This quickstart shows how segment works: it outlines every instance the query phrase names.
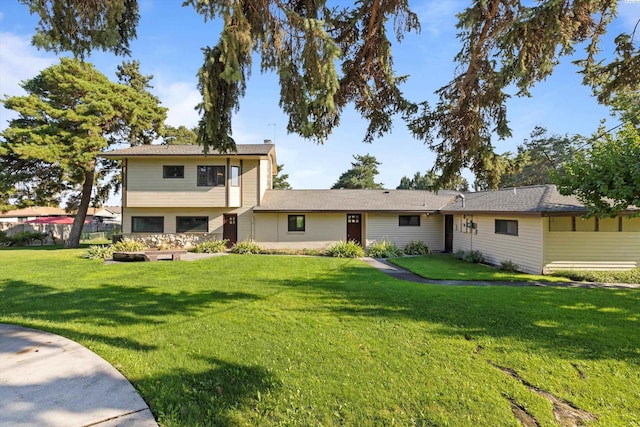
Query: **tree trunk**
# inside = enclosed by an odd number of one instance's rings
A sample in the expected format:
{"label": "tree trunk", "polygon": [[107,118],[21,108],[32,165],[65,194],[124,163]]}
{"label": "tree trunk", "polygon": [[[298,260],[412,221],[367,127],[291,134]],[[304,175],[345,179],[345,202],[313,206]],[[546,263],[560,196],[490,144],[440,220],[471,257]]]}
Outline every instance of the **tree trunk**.
{"label": "tree trunk", "polygon": [[[86,216],[90,202],[95,176],[94,167],[90,170],[85,172],[85,177],[82,189],[81,197],[81,201],[76,214],[69,237],[65,244],[65,248],[78,248],[80,244],[80,239]],[[95,161],[91,163],[95,166]]]}

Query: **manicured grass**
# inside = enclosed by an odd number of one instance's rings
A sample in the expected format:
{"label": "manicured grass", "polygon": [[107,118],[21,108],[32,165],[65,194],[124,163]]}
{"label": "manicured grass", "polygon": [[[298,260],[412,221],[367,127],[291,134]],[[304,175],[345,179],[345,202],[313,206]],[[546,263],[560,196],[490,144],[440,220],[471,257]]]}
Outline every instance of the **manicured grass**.
{"label": "manicured grass", "polygon": [[542,426],[557,426],[550,401],[529,386],[544,390],[598,417],[589,426],[637,426],[640,401],[640,291],[537,287],[489,287],[424,285],[402,282],[388,277],[358,260],[305,257],[232,255],[191,262],[167,262],[108,265],[79,258],[84,250],[0,250],[0,321],[50,331],[80,342],[112,363],[132,381],[163,426],[250,425],[328,425],[519,426],[511,405],[523,407]]}
{"label": "manicured grass", "polygon": [[540,275],[531,275],[522,273],[502,271],[496,268],[487,265],[470,263],[456,258],[449,254],[433,254],[431,255],[413,257],[391,258],[389,261],[401,267],[411,271],[427,279],[442,280],[497,281],[509,281],[516,282],[533,281],[556,282],[567,282],[571,280],[564,277]]}

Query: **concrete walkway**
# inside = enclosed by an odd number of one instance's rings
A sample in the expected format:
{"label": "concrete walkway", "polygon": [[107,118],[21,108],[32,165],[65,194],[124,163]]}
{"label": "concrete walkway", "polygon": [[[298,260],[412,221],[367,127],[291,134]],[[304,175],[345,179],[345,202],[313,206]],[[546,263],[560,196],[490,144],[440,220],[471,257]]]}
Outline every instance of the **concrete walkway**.
{"label": "concrete walkway", "polygon": [[54,426],[75,427],[86,426],[109,427],[121,426],[158,427],[147,405],[126,378],[105,360],[77,343],[60,336],[45,332],[13,325],[0,324],[0,426],[22,427],[31,426]]}
{"label": "concrete walkway", "polygon": [[465,286],[538,286],[561,287],[600,288],[623,289],[640,289],[640,284],[610,283],[576,282],[551,282],[541,281],[519,282],[493,281],[473,281],[451,280],[434,280],[426,279],[418,275],[391,263],[385,259],[365,257],[363,260],[373,267],[383,272],[392,277],[403,280],[419,283]]}

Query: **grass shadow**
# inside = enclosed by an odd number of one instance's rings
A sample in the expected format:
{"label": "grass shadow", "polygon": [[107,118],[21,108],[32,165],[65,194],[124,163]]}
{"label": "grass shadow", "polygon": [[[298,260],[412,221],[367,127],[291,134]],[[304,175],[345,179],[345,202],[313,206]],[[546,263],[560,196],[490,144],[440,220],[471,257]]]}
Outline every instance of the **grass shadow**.
{"label": "grass shadow", "polygon": [[[260,299],[257,295],[241,292],[204,291],[196,292],[188,292],[183,290],[176,292],[162,292],[147,286],[130,286],[107,284],[91,287],[85,287],[62,290],[52,287],[15,280],[0,281],[0,316],[6,319],[17,318],[21,326],[39,329],[43,323],[53,325],[46,330],[74,340],[90,340],[103,342],[113,346],[136,350],[151,350],[153,346],[143,344],[130,337],[121,334],[130,326],[143,326],[147,328],[164,324],[172,314],[195,315],[216,306],[222,307],[235,301]],[[71,327],[62,327],[76,323],[93,326],[82,328],[82,333]],[[109,334],[90,333],[86,329],[95,330],[101,328],[110,329]]]}
{"label": "grass shadow", "polygon": [[[471,339],[478,337],[516,338],[534,350],[543,349],[565,357],[593,359],[610,358],[640,362],[640,289],[590,289],[558,287],[514,286],[485,287],[418,284],[394,279],[358,261],[346,262],[340,269],[308,281],[304,285],[305,292],[310,292],[326,303],[321,308],[337,315],[379,318],[404,318],[441,324],[440,333],[461,336]],[[281,283],[300,288],[301,283]]]}

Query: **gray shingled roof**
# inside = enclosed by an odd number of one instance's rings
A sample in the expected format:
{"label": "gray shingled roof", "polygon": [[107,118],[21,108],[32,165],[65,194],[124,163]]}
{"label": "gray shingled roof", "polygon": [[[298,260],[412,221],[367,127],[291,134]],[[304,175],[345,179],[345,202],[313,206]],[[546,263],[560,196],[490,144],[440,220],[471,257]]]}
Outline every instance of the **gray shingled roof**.
{"label": "gray shingled roof", "polygon": [[[141,145],[132,147],[114,150],[102,153],[101,157],[118,158],[144,156],[204,156],[203,146],[197,145]],[[215,156],[216,155],[232,156],[237,155],[254,155],[265,156],[272,152],[274,148],[274,144],[237,144],[237,152],[221,153],[217,150],[211,149],[207,155]]]}
{"label": "gray shingled roof", "polygon": [[572,212],[583,213],[587,210],[578,199],[572,196],[564,196],[559,193],[555,185],[538,185],[533,186],[503,189],[492,191],[486,191],[471,193],[465,193],[464,208],[462,204],[462,199],[458,198],[452,203],[442,209],[442,213],[475,212],[507,212],[530,213],[565,213]]}
{"label": "gray shingled roof", "polygon": [[272,212],[284,211],[291,212],[328,212],[332,211],[377,212],[431,212],[439,210],[453,200],[457,192],[442,191],[437,194],[425,191],[409,190],[357,190],[342,189],[338,190],[267,190],[260,206],[255,207],[253,211]]}

